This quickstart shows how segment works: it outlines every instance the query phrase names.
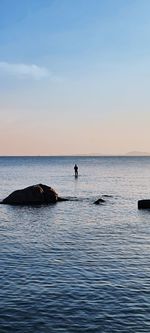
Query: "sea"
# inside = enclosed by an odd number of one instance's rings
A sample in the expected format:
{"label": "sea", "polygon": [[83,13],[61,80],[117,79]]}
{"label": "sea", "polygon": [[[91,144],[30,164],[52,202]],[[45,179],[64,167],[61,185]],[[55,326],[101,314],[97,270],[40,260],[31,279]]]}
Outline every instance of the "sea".
{"label": "sea", "polygon": [[[100,157],[96,156],[44,157],[38,157],[0,157],[0,201],[13,191],[35,184],[43,183],[55,189],[59,195],[71,200],[49,205],[27,206],[18,206],[0,205],[0,333],[83,333],[139,333],[150,332],[150,210],[138,210],[137,203],[139,199],[150,199],[150,157]],[[74,166],[75,162],[79,168],[79,178],[74,178]],[[104,201],[101,205],[94,205],[95,200],[103,197]]]}

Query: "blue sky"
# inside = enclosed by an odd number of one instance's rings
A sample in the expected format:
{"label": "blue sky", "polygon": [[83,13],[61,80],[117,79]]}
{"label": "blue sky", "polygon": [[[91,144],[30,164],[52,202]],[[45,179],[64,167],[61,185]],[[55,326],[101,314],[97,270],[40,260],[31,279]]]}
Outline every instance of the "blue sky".
{"label": "blue sky", "polygon": [[149,150],[149,130],[147,125],[150,120],[149,106],[150,46],[150,0],[144,0],[21,0],[0,0],[0,104],[1,120],[0,129],[0,155],[18,155],[93,153],[120,154],[130,150]]}

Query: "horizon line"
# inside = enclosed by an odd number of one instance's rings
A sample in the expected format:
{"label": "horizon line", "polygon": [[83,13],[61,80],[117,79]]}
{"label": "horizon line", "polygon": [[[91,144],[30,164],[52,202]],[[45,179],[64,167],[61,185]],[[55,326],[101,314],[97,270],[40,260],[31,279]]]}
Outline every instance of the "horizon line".
{"label": "horizon line", "polygon": [[35,155],[30,155],[32,154],[26,155],[18,155],[20,154],[14,155],[0,155],[0,157],[150,157],[150,153],[143,153],[132,154],[128,153],[124,154],[100,154],[95,153],[91,154],[60,154],[42,155],[43,154]]}

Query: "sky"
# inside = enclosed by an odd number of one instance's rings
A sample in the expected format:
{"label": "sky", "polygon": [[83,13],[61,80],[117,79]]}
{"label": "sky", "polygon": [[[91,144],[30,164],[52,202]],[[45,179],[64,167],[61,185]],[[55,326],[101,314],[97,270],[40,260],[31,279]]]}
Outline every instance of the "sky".
{"label": "sky", "polygon": [[124,154],[130,151],[137,151],[150,152],[149,144],[150,140],[150,95],[149,91],[150,83],[150,0],[12,0],[0,0],[0,155],[57,155],[92,154]]}

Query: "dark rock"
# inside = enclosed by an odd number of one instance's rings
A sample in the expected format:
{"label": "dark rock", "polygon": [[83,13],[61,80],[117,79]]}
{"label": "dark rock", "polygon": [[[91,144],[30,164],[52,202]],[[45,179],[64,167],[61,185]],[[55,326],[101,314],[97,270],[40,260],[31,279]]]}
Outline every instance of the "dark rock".
{"label": "dark rock", "polygon": [[58,194],[50,187],[42,184],[38,184],[38,185],[29,186],[29,187],[23,189],[17,190],[13,192],[1,202],[4,204],[17,205],[32,205],[37,204],[52,203],[56,203],[58,200]]}
{"label": "dark rock", "polygon": [[145,199],[143,200],[139,200],[138,203],[138,209],[150,209],[150,199]]}
{"label": "dark rock", "polygon": [[93,203],[97,205],[98,205],[105,202],[105,200],[101,198],[100,198]]}
{"label": "dark rock", "polygon": [[42,188],[44,196],[44,199],[45,203],[56,203],[54,202],[58,201],[58,195],[55,191],[55,190],[48,186],[47,185],[39,184],[40,188]]}

